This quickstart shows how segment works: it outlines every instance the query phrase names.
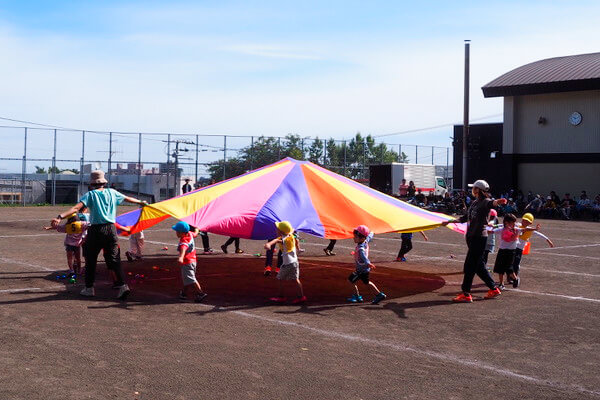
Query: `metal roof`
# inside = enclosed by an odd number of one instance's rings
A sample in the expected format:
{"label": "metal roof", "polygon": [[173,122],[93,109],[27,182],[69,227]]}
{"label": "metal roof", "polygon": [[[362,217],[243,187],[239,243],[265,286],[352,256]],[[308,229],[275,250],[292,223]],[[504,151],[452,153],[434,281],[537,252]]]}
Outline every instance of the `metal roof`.
{"label": "metal roof", "polygon": [[600,53],[591,53],[578,55],[553,58],[537,61],[517,68],[495,79],[482,87],[484,97],[493,97],[549,93],[600,89]]}

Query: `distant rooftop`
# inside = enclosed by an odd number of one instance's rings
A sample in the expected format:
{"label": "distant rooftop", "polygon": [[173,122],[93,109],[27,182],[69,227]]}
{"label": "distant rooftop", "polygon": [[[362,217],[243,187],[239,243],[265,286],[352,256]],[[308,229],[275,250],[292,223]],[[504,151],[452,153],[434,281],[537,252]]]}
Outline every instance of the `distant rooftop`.
{"label": "distant rooftop", "polygon": [[550,93],[589,90],[600,90],[600,53],[592,53],[553,58],[537,61],[517,68],[495,79],[482,87],[484,97],[493,97]]}

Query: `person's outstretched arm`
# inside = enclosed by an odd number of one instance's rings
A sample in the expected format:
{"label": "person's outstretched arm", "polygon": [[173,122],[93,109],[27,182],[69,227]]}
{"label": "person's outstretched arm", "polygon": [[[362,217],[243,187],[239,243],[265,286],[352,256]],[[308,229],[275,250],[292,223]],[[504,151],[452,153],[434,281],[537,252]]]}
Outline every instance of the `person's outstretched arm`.
{"label": "person's outstretched arm", "polygon": [[61,220],[65,218],[65,217],[78,212],[85,206],[82,202],[78,202],[75,206],[71,207],[68,211],[60,213],[57,217],[51,220],[51,228],[55,228],[59,225]]}

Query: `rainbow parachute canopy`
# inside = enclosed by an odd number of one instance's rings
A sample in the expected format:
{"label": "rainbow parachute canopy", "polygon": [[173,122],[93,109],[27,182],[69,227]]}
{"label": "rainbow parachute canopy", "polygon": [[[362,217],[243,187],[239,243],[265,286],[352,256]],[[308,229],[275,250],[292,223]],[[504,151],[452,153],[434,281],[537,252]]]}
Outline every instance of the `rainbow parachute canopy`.
{"label": "rainbow parachute canopy", "polygon": [[289,221],[295,230],[328,239],[352,238],[355,226],[366,225],[376,234],[399,231],[412,232],[438,227],[440,223],[452,219],[444,214],[433,213],[411,205],[309,162],[286,158],[278,162],[230,179],[121,215],[117,219],[117,223],[131,228],[131,233],[139,232],[170,217],[184,221],[201,230],[216,234],[251,239],[267,239],[276,237],[275,221]]}

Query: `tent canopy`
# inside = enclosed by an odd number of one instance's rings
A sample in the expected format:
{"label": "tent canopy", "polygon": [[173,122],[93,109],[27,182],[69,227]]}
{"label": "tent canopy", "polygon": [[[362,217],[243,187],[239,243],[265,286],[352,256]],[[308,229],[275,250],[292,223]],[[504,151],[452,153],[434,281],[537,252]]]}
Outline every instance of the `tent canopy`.
{"label": "tent canopy", "polygon": [[421,209],[339,175],[310,162],[286,158],[278,162],[230,179],[121,215],[116,219],[119,224],[130,227],[132,233],[146,229],[170,217],[185,221],[201,230],[216,234],[251,239],[269,239],[277,236],[274,222],[288,220],[297,231],[329,239],[352,238],[355,226],[366,225],[376,234],[396,231],[411,232],[435,228],[451,217]]}

